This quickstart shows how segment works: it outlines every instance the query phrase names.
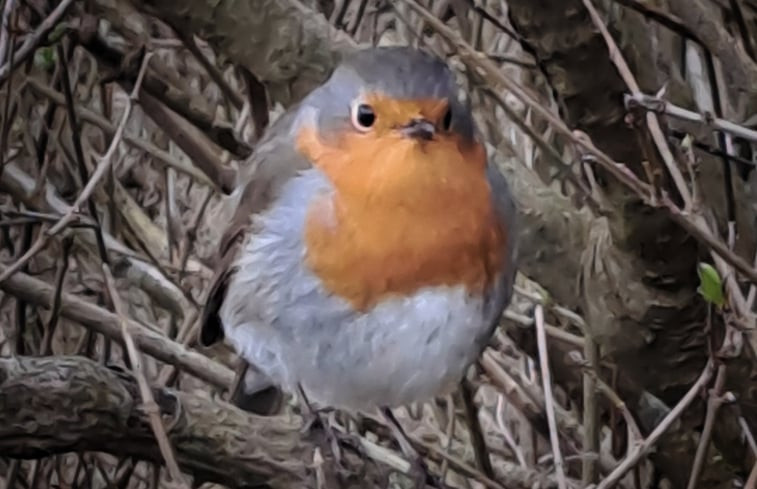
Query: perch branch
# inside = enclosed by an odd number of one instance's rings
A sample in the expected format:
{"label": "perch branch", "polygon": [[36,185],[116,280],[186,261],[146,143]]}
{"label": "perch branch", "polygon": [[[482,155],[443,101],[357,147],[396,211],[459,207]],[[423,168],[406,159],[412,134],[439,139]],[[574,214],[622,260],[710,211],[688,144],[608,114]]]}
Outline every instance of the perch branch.
{"label": "perch branch", "polygon": [[[66,356],[33,358],[20,356],[0,359],[0,446],[0,452],[14,458],[32,458],[73,451],[100,451],[163,463],[150,431],[148,415],[141,407],[136,381],[129,375],[100,365],[86,358]],[[167,389],[154,389],[153,393],[168,421],[168,435],[176,451],[177,459],[182,468],[199,480],[229,484],[235,487],[250,487],[264,482],[274,487],[306,487],[309,476],[304,460],[312,460],[313,447],[300,435],[297,419],[286,417],[260,418],[208,397]]]}

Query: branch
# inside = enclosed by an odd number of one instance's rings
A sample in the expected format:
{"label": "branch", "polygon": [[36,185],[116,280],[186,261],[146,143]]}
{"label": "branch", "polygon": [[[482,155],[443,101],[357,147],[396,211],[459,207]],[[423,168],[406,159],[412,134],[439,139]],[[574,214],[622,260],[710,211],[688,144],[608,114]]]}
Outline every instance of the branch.
{"label": "branch", "polygon": [[[138,0],[134,4],[165,21],[178,31],[189,32],[208,40],[233,61],[247,67],[271,92],[272,97],[287,106],[297,101],[328,76],[341,53],[355,48],[356,44],[344,33],[330,26],[324,16],[306,7],[299,0],[260,0],[253,2],[239,2],[224,0],[210,2],[206,0],[180,0],[169,2],[154,0]],[[110,7],[111,0],[97,0],[96,7],[104,16],[118,15],[117,10]]]}
{"label": "branch", "polygon": [[[164,362],[178,366],[187,372],[219,388],[226,389],[231,385],[234,375],[230,369],[196,352],[191,351],[164,336],[160,333],[131,319],[128,323],[129,331],[140,350],[149,355]],[[119,320],[116,315],[100,307],[67,293],[62,293],[60,312],[62,316],[79,323],[122,344],[122,339]],[[47,308],[52,308],[54,292],[53,285],[31,277],[25,273],[17,272],[0,284],[0,290],[18,297],[30,304]],[[5,265],[0,265],[0,273],[7,269]]]}
{"label": "branch", "polygon": [[[83,357],[62,356],[41,358],[17,357],[0,359],[0,452],[12,458],[32,458],[73,451],[102,451],[117,455],[162,463],[162,458],[151,432],[148,416],[141,407],[136,381],[129,375],[109,369]],[[153,389],[155,399],[166,418],[167,431],[182,470],[201,480],[225,484],[235,487],[250,487],[265,484],[275,487],[309,487],[310,475],[306,461],[312,460],[315,446],[300,436],[298,418],[282,417],[257,417],[209,397],[166,389]]]}
{"label": "branch", "polygon": [[692,122],[704,125],[709,126],[713,129],[728,133],[734,136],[739,137],[751,142],[757,142],[757,131],[734,123],[728,120],[722,119],[710,114],[702,115],[698,113],[675,105],[665,100],[643,93],[637,93],[635,94],[628,94],[624,97],[626,105],[630,109],[637,107],[641,107],[646,110],[665,115],[688,122]]}
{"label": "branch", "polygon": [[62,0],[52,12],[42,21],[34,32],[27,37],[23,45],[14,53],[12,61],[6,63],[0,67],[0,86],[4,81],[10,75],[12,67],[16,67],[33,55],[36,50],[45,40],[47,36],[59,22],[69,7],[73,2],[73,0]]}
{"label": "branch", "polygon": [[702,372],[699,378],[678,403],[658,425],[646,439],[634,447],[629,455],[603,480],[597,485],[597,489],[608,489],[615,486],[629,470],[630,470],[652,449],[661,437],[683,413],[694,400],[700,395],[702,391],[710,381],[714,371],[714,367],[713,362],[709,361]]}

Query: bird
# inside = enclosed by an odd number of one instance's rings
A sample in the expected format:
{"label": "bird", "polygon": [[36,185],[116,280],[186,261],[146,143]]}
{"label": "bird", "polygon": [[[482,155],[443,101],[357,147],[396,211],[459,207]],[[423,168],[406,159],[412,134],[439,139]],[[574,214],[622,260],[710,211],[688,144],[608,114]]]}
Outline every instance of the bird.
{"label": "bird", "polygon": [[203,309],[198,341],[205,348],[224,340],[251,368],[241,385],[244,395],[264,399],[272,392],[300,393],[315,405],[351,411],[400,407],[453,392],[486,346],[511,299],[517,266],[517,213],[508,182],[490,158],[474,120],[470,101],[445,60],[424,50],[408,46],[364,47],[344,55],[325,81],[276,119],[263,134],[241,175],[235,210],[218,245],[216,270]]}

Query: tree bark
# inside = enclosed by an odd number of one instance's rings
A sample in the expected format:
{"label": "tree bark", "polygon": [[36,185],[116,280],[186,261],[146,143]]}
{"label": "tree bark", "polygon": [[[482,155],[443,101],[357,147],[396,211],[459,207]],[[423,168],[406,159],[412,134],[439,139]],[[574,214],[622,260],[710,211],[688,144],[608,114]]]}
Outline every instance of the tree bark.
{"label": "tree bark", "polygon": [[[660,398],[670,406],[697,377],[707,359],[706,305],[697,292],[696,266],[701,257],[698,245],[662,212],[644,205],[640,199],[600,173],[598,179],[612,212],[606,217],[594,219],[582,261],[580,300],[589,329],[605,355],[617,363],[619,372],[631,382],[622,386],[628,402],[647,429],[651,429],[659,418],[648,401],[648,392]],[[655,153],[647,154],[639,143],[639,133],[628,127],[622,96],[628,91],[608,55],[608,47],[591,20],[582,0],[508,0],[510,19],[528,51],[532,52],[555,93],[568,125],[585,131],[598,146],[646,180],[641,161],[655,159]],[[607,23],[643,91],[655,93],[667,82],[666,98],[691,107],[693,100],[678,71],[675,37],[637,14],[610,2],[593,2],[606,7]],[[658,449],[657,462],[676,487],[685,487],[697,442],[690,429],[697,429],[702,411],[694,411],[679,428],[667,434]],[[722,204],[725,200],[721,161],[703,157],[699,178],[701,205],[714,210],[717,217],[725,217]],[[743,385],[748,385],[750,368],[743,365],[736,371]],[[734,437],[720,447],[727,451],[743,445]],[[664,178],[660,185],[673,196],[677,194],[671,183]],[[753,230],[739,226],[748,241]],[[737,193],[742,192],[743,182],[736,181]],[[731,478],[728,471],[720,481]],[[717,476],[711,482],[716,487]]]}
{"label": "tree bark", "polygon": [[[0,453],[11,458],[34,458],[73,451],[98,451],[162,463],[162,457],[151,431],[147,415],[141,408],[136,380],[124,373],[107,368],[83,357],[62,356],[41,358],[15,357],[0,359],[0,446]],[[311,487],[311,465],[315,446],[299,433],[301,419],[285,417],[257,417],[207,396],[166,389],[154,389],[155,399],[159,406],[181,469],[194,476],[196,480],[221,483],[234,487]]]}

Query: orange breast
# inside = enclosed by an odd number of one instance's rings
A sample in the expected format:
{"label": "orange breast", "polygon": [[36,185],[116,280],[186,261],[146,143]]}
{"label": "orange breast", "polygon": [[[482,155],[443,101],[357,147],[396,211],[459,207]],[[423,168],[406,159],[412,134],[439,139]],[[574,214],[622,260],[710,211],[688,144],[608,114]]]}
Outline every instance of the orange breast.
{"label": "orange breast", "polygon": [[309,209],[305,231],[306,259],[309,266],[331,292],[347,300],[358,310],[368,309],[387,296],[410,294],[425,286],[464,285],[472,292],[480,292],[492,282],[503,263],[508,238],[507,231],[496,217],[485,172],[486,161],[483,147],[479,143],[463,144],[454,136],[444,136],[422,144],[395,134],[350,133],[337,141],[326,143],[310,128],[299,134],[298,149],[329,177],[335,189],[334,195],[317,201]]}

